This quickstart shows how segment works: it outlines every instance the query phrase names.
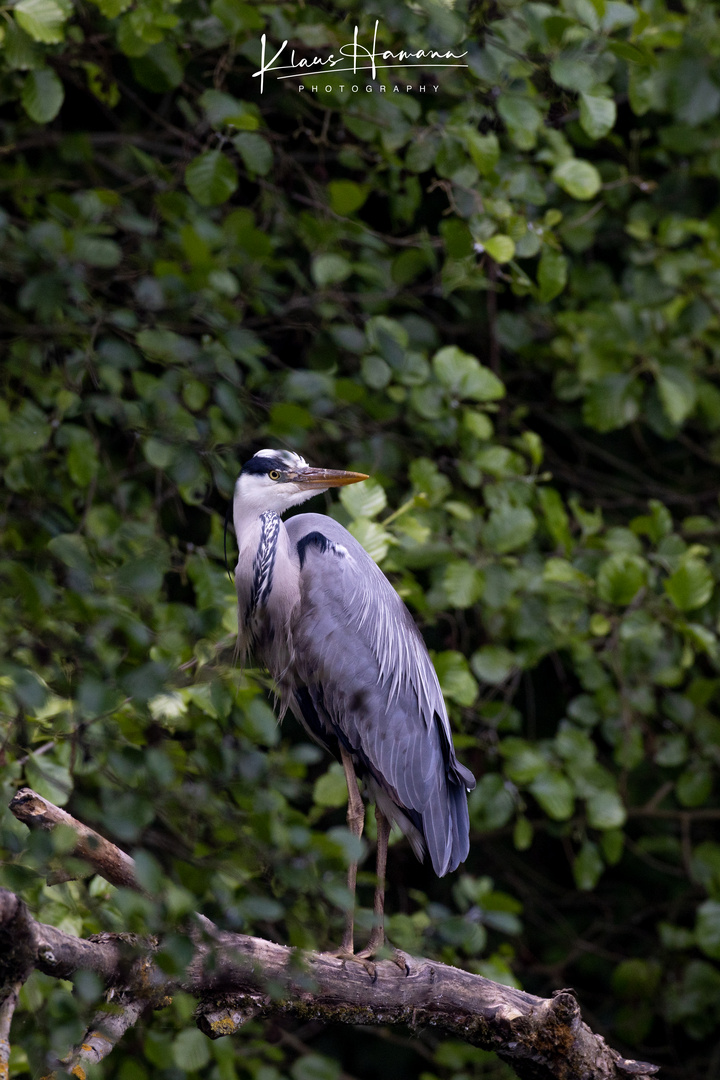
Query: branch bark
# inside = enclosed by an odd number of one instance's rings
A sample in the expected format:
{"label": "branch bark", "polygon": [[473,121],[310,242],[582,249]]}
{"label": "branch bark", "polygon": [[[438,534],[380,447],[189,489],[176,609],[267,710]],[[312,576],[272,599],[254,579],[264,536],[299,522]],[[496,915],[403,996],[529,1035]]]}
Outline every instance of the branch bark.
{"label": "branch bark", "polygon": [[24,903],[12,894],[0,889],[0,1080],[6,1080],[9,1074],[10,1040],[10,1028],[20,989],[33,968],[37,944],[32,920]]}
{"label": "branch bark", "polygon": [[78,841],[71,854],[89,863],[98,874],[113,885],[139,890],[135,872],[134,860],[98,833],[80,822],[69,814],[29,788],[20,788],[8,806],[15,817],[30,828],[38,828],[49,831],[61,825],[71,828],[77,835]]}
{"label": "branch bark", "polygon": [[[369,973],[365,965],[337,958],[331,954],[305,953],[262,939],[224,932],[199,914],[187,934],[193,945],[193,956],[182,978],[170,980],[153,961],[154,945],[131,935],[100,935],[85,941],[35,921],[14,895],[0,890],[0,938],[22,911],[24,946],[17,955],[47,974],[67,978],[80,969],[94,970],[106,984],[117,1008],[97,1014],[81,1046],[61,1063],[64,1069],[103,1058],[145,1009],[161,1007],[176,988],[198,997],[197,1024],[211,1039],[237,1032],[249,1018],[279,1015],[351,1024],[403,1024],[414,1030],[430,1026],[496,1053],[514,1069],[521,1080],[627,1080],[628,1076],[652,1076],[658,1067],[622,1058],[583,1022],[573,991],[563,989],[547,1000],[431,960],[398,954],[397,961],[379,960]],[[137,889],[133,860],[100,837],[101,844],[88,840],[89,829],[26,788],[13,799],[12,811],[34,825],[70,824],[79,834],[77,853],[101,873],[100,863],[112,874],[121,866],[126,884]]]}

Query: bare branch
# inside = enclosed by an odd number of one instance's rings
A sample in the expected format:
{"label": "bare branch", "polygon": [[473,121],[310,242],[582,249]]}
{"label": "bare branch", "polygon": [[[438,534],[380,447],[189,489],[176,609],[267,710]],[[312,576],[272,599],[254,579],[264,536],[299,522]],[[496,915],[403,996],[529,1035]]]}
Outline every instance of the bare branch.
{"label": "bare branch", "polygon": [[0,1007],[0,1080],[7,1080],[9,1073],[9,1063],[11,1047],[10,1042],[10,1028],[13,1015],[18,999],[20,983],[10,988],[5,988],[5,996]]}
{"label": "bare branch", "polygon": [[35,965],[36,943],[33,921],[25,904],[11,893],[0,890],[0,1080],[5,1080],[9,1073],[10,1043],[10,1028],[20,989]]}
{"label": "bare branch", "polygon": [[131,857],[92,829],[84,825],[69,814],[29,788],[20,788],[11,802],[10,809],[15,817],[29,827],[51,830],[60,825],[70,827],[78,834],[78,842],[71,854],[88,862],[97,873],[110,883],[141,891],[135,875],[135,864]]}
{"label": "bare branch", "polygon": [[[234,1033],[251,1017],[284,1014],[298,1019],[357,1024],[404,1024],[412,1030],[431,1026],[495,1053],[514,1068],[520,1080],[625,1080],[629,1076],[650,1076],[658,1071],[655,1065],[623,1059],[583,1022],[573,991],[563,989],[547,1000],[438,962],[402,954],[370,966],[324,953],[306,953],[262,939],[223,931],[199,914],[188,936],[193,944],[193,957],[182,977],[171,981],[153,960],[156,944],[131,935],[103,934],[85,941],[34,921],[17,897],[0,889],[0,942],[15,919],[23,918],[28,946],[17,954],[50,975],[65,978],[83,968],[96,972],[110,989],[116,1010],[98,1013],[81,1046],[61,1064],[66,1069],[101,1060],[145,1009],[162,1007],[171,991],[179,987],[198,997],[197,1025],[211,1038]],[[69,825],[79,836],[76,852],[110,881],[138,889],[132,858],[30,789],[21,790],[10,805],[14,814],[32,826]]]}
{"label": "bare branch", "polygon": [[[547,1000],[437,962],[401,954],[404,970],[393,960],[378,961],[371,975],[364,965],[325,954],[301,954],[291,948],[250,936],[221,932],[201,916],[194,937],[194,956],[183,978],[173,983],[153,962],[153,948],[134,939],[129,942],[114,935],[100,935],[101,940],[82,940],[35,922],[28,916],[30,936],[37,942],[37,968],[63,978],[84,967],[96,971],[113,988],[119,1011],[98,1013],[82,1045],[62,1065],[101,1060],[146,1008],[160,1008],[177,986],[199,997],[197,1025],[212,1038],[236,1032],[249,1018],[282,1014],[300,1019],[357,1024],[403,1024],[414,1030],[430,1026],[495,1052],[525,1080],[564,1080],[570,1076],[596,1080],[620,1080],[630,1075],[647,1076],[657,1072],[656,1066],[624,1060],[583,1022],[573,992],[565,989]],[[10,911],[16,898],[0,891],[0,910]]]}
{"label": "bare branch", "polygon": [[[96,1014],[82,1041],[81,1045],[57,1062],[55,1066],[76,1077],[85,1077],[85,1066],[97,1064],[110,1053],[120,1039],[137,1021],[147,1008],[158,1007],[150,1000],[130,998],[126,1001],[115,1003],[100,1011]],[[54,1080],[54,1072],[43,1080]]]}

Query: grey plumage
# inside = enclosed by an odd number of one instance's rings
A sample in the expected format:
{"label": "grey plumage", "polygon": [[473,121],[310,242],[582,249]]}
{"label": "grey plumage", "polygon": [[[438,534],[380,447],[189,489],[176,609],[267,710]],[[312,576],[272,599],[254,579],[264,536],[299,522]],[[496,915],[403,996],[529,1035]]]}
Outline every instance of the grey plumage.
{"label": "grey plumage", "polygon": [[297,455],[276,451],[262,451],[245,466],[236,486],[233,515],[240,553],[235,574],[239,608],[239,645],[244,654],[251,651],[273,676],[279,693],[281,714],[289,708],[313,737],[338,757],[347,754],[371,801],[407,835],[419,859],[427,852],[438,876],[453,870],[467,857],[469,846],[467,792],[476,784],[472,775],[456,759],[447,712],[436,675],[423,640],[404,603],[372,559],[346,529],[326,515],[301,514],[283,523],[278,514],[321,490],[364,479],[364,475],[312,469]]}
{"label": "grey plumage", "polygon": [[[352,754],[357,773],[376,798],[383,794],[382,808],[408,835],[418,856],[426,846],[436,873],[442,876],[467,858],[469,826],[465,788],[474,787],[474,777],[456,761],[445,704],[424,642],[403,602],[370,556],[352,536],[334,520],[315,514],[303,514],[285,523],[292,550],[314,533],[327,538],[332,546],[309,543],[300,575],[301,602],[290,624],[294,657],[292,676],[308,688],[309,698],[330,748],[338,738]],[[293,712],[308,725],[307,711],[295,695],[288,701]]]}

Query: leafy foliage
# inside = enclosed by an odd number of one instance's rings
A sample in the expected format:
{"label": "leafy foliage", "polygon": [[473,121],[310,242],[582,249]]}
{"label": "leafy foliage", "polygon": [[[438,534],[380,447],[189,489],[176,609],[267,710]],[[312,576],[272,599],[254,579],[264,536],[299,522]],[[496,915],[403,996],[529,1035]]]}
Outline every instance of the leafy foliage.
{"label": "leafy foliage", "polygon": [[[634,1056],[708,1074],[718,1025],[720,854],[712,826],[718,816],[718,461],[720,457],[718,148],[720,22],[714,5],[650,0],[324,5],[156,0],[20,0],[5,11],[0,53],[3,106],[2,317],[2,630],[3,800],[24,781],[133,851],[155,902],[93,880],[45,885],[60,843],[2,816],[3,883],[24,893],[40,918],[74,932],[171,930],[198,908],[225,926],[273,936],[305,949],[338,943],[347,898],[343,873],[355,845],[344,824],[342,776],[289,722],[277,727],[263,676],[234,666],[235,595],[223,567],[222,516],[241,462],[260,445],[290,445],[316,463],[361,468],[374,479],[327,504],[390,574],[431,644],[463,757],[480,779],[471,799],[472,855],[461,872],[440,883],[398,842],[390,855],[389,932],[394,943],[545,994],[570,984]],[[210,1044],[193,1029],[183,996],[107,1059],[105,1076],[317,1077],[378,1074],[380,1060],[409,1076],[501,1076],[501,1066],[475,1049],[428,1040],[423,1051],[328,1030],[299,1055],[297,1037],[270,1044],[252,1024],[241,1041]],[[256,79],[264,33],[273,52],[288,38],[299,56],[328,55],[359,31],[367,41],[378,18],[378,47],[467,51],[467,70],[378,69],[377,78],[306,72],[300,80]],[[23,990],[11,1075],[23,1076],[76,1041],[100,987],[81,979],[74,995],[36,975]],[[160,961],[174,971],[184,962],[181,936],[168,934]]]}

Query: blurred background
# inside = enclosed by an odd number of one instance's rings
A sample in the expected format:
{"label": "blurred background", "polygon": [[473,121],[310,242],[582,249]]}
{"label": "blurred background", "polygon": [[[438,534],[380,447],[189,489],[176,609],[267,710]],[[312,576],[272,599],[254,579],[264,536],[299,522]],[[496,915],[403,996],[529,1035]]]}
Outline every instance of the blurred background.
{"label": "blurred background", "polygon": [[[20,0],[4,9],[0,35],[1,326],[0,747],[2,806],[26,783],[132,853],[151,900],[91,877],[49,886],[64,840],[29,832],[2,809],[0,883],[24,896],[36,918],[76,934],[127,930],[161,935],[160,963],[178,973],[189,958],[182,922],[198,909],[224,927],[309,949],[337,947],[342,931],[349,838],[342,770],[309,742],[291,717],[277,725],[268,678],[234,663],[235,591],[223,565],[223,519],[241,463],[263,446],[292,448],[317,466],[362,469],[372,480],[307,505],[345,523],[386,571],[423,630],[449,706],[459,755],[477,776],[468,863],[439,881],[399,837],[390,850],[387,910],[391,943],[541,995],[574,986],[587,1021],[627,1056],[660,1063],[667,1078],[715,1078],[720,1068],[719,618],[720,304],[720,26],[717,7],[690,0],[461,1],[266,3],[214,0]],[[238,1036],[211,1043],[193,1026],[193,1000],[183,995],[132,1029],[94,1075],[123,1080],[322,1080],[510,1078],[494,1056],[464,1044],[395,1029],[249,1023]],[[72,985],[32,974],[14,1021],[10,1076],[35,1075],[79,1040],[103,988],[88,974]],[[279,63],[327,57],[354,38],[370,48],[377,19],[377,50],[454,52],[467,67],[392,67],[282,79],[276,69],[257,79],[264,33],[270,58],[288,40]],[[359,942],[369,924],[374,865],[371,815],[360,878]]]}

